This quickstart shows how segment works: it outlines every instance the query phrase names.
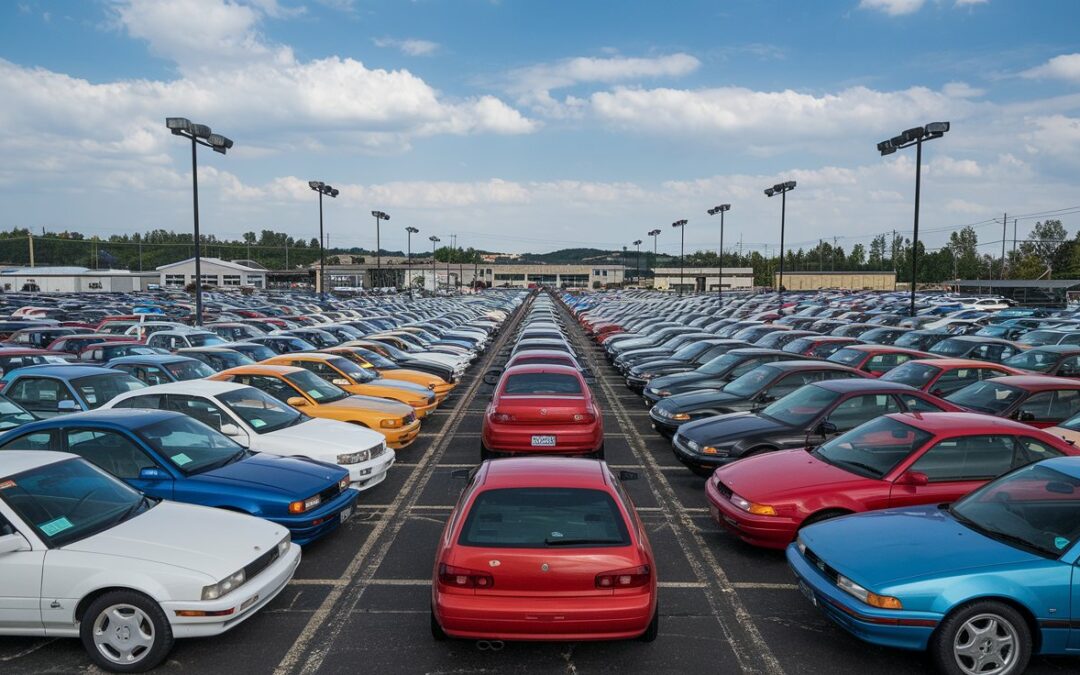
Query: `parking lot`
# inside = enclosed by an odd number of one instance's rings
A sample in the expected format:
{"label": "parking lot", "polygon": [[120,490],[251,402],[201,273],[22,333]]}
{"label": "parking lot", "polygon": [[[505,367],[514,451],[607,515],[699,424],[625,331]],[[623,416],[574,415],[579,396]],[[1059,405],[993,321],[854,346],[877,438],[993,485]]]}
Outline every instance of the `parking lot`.
{"label": "parking lot", "polygon": [[[243,625],[219,638],[180,641],[160,671],[294,673],[366,671],[392,673],[623,672],[922,673],[931,669],[925,656],[871,647],[835,627],[799,594],[782,555],[741,544],[714,525],[705,506],[703,479],[692,474],[674,459],[668,443],[650,429],[647,410],[568,318],[580,355],[592,361],[597,377],[594,391],[603,406],[607,460],[614,468],[639,471],[640,479],[625,484],[650,532],[660,580],[660,636],[655,643],[607,643],[499,644],[431,640],[428,623],[431,572],[435,542],[463,484],[451,472],[477,464],[483,410],[492,390],[480,378],[487,367],[499,363],[498,343],[470,370],[450,400],[425,423],[419,440],[401,452],[386,481],[362,495],[357,512],[338,533],[305,549],[297,577],[271,605]],[[66,673],[92,670],[78,641],[0,638],[0,673]],[[1076,660],[1035,658],[1029,673],[1075,672]],[[513,330],[513,320],[499,338],[504,342]]]}

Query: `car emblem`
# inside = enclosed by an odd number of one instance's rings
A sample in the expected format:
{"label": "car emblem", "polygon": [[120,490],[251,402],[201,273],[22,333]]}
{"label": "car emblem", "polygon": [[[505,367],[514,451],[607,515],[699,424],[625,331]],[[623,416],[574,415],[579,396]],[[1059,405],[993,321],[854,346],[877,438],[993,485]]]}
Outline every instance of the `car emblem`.
{"label": "car emblem", "polygon": [[498,560],[490,560],[488,564],[489,564],[490,567],[497,567],[501,565],[501,562]]}
{"label": "car emblem", "polygon": [[540,568],[542,572],[548,572],[550,568],[548,563],[543,563]]}
{"label": "car emblem", "polygon": [[546,408],[542,408],[539,410],[539,414],[543,416],[546,415],[547,415],[548,412]]}

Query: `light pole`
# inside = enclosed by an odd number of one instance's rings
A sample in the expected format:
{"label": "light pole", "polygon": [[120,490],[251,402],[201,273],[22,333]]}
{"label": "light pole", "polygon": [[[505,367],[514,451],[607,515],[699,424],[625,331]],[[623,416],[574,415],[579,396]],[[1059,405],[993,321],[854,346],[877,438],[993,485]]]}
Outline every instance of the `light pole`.
{"label": "light pole", "polygon": [[325,259],[323,225],[323,195],[333,198],[338,196],[339,190],[321,181],[309,181],[309,187],[318,193],[319,197],[319,231],[320,253],[319,293],[322,300],[326,301],[325,284]]}
{"label": "light pole", "polygon": [[638,286],[640,289],[640,276],[641,272],[640,261],[640,247],[642,240],[638,239],[633,242],[637,250],[635,272],[635,279]]}
{"label": "light pole", "polygon": [[428,238],[432,243],[432,268],[433,290],[433,295],[437,294],[436,258],[435,253],[436,249],[435,245],[442,240],[438,237],[433,235]]}
{"label": "light pole", "polygon": [[771,187],[764,190],[765,196],[770,197],[780,194],[782,198],[781,225],[780,248],[779,280],[777,289],[778,293],[778,312],[782,312],[783,304],[783,294],[784,288],[783,284],[784,258],[785,253],[784,246],[785,225],[786,211],[786,193],[796,188],[796,181],[788,181],[783,183],[779,183]]}
{"label": "light pole", "polygon": [[732,208],[730,204],[721,204],[708,210],[708,215],[714,215],[718,213],[721,215],[721,227],[719,252],[718,287],[718,300],[722,299],[723,252],[724,220],[724,213]]}
{"label": "light pole", "polygon": [[389,215],[381,211],[373,210],[371,213],[376,220],[376,244],[377,266],[377,276],[381,283],[381,255],[380,232],[380,221],[390,219]]}
{"label": "light pole", "polygon": [[201,326],[203,318],[201,288],[202,284],[201,271],[201,240],[199,228],[198,188],[197,175],[197,145],[203,145],[223,155],[234,145],[232,140],[220,134],[213,133],[208,125],[196,124],[185,118],[171,117],[166,119],[166,126],[173,135],[182,136],[191,140],[193,190],[194,236],[195,292],[195,316],[194,325]]}
{"label": "light pole", "polygon": [[412,269],[411,268],[411,235],[419,232],[418,228],[411,226],[406,226],[407,238],[407,271],[408,279],[407,283],[409,290],[410,297],[413,297],[413,286],[411,276]]}
{"label": "light pole", "polygon": [[654,271],[653,286],[655,289],[655,268],[657,264],[657,237],[663,231],[659,228],[651,230],[647,233],[648,236],[652,236],[654,240]]}
{"label": "light pole", "polygon": [[672,227],[680,229],[681,236],[680,247],[680,271],[678,295],[681,296],[684,283],[684,245],[685,227],[688,221],[685,219],[672,222]]}
{"label": "light pole", "polygon": [[914,227],[912,243],[912,260],[910,308],[910,315],[915,316],[915,302],[917,274],[917,260],[918,234],[920,203],[922,146],[923,141],[942,137],[950,128],[950,122],[933,122],[921,127],[911,128],[892,138],[878,143],[876,147],[882,156],[890,155],[899,149],[916,146],[916,172],[914,218]]}

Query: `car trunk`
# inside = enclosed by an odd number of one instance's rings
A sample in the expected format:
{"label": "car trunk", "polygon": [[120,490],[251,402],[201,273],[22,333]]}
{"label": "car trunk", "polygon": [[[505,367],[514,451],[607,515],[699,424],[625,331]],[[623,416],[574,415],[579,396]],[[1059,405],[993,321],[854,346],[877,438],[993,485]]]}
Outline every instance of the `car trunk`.
{"label": "car trunk", "polygon": [[584,397],[561,397],[503,396],[498,399],[495,412],[513,416],[511,423],[557,425],[585,423],[586,404]]}
{"label": "car trunk", "polygon": [[476,596],[544,597],[585,597],[614,595],[612,588],[597,588],[596,576],[604,573],[635,567],[641,564],[633,546],[611,548],[564,548],[560,547],[513,549],[459,547],[454,554],[452,564],[458,567],[491,573],[493,583],[490,589],[476,588]]}

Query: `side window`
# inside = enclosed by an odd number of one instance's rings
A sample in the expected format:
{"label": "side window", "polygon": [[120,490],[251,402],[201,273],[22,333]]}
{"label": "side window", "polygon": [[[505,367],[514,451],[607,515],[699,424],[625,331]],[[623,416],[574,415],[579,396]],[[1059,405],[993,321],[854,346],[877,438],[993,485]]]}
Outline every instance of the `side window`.
{"label": "side window", "polygon": [[253,375],[243,375],[235,378],[234,381],[254,387],[284,402],[289,398],[301,395],[297,391],[283,381],[273,377]]}
{"label": "side window", "polygon": [[1005,345],[999,345],[998,348],[998,355],[995,360],[1003,360],[1008,358],[1018,353],[1017,349],[1011,346]]}
{"label": "side window", "polygon": [[1007,375],[1008,373],[991,368],[981,368],[976,371],[977,380],[986,380]]}
{"label": "side window", "polygon": [[114,408],[133,409],[161,409],[162,405],[162,395],[157,394],[153,395],[147,395],[131,397],[120,402],[113,406]]}
{"label": "side window", "polygon": [[33,413],[57,413],[59,401],[72,400],[72,396],[64,383],[60,381],[48,378],[25,377],[20,379],[6,392],[7,396]]}
{"label": "side window", "polygon": [[900,412],[900,407],[891,395],[879,394],[854,396],[836,406],[828,417],[828,421],[835,425],[840,432],[848,431],[860,425],[877,417],[891,413]]}
{"label": "side window", "polygon": [[919,397],[911,394],[899,394],[900,400],[907,410],[913,412],[941,412],[943,409]]}
{"label": "side window", "polygon": [[1056,375],[1062,377],[1080,377],[1080,356],[1074,356],[1064,359],[1060,364]]}
{"label": "side window", "polygon": [[70,429],[64,431],[66,450],[83,458],[115,476],[124,479],[133,479],[138,477],[141,469],[157,466],[132,440],[116,432],[99,430]]}
{"label": "side window", "polygon": [[1040,422],[1052,419],[1050,415],[1054,396],[1054,392],[1040,392],[1029,397],[1017,408],[1016,418],[1021,421],[1036,421]]}
{"label": "side window", "polygon": [[782,378],[777,382],[770,386],[767,392],[769,397],[776,399],[783,397],[804,385],[813,382],[822,380],[821,371],[809,371],[792,373]]}
{"label": "side window", "polygon": [[303,368],[314,373],[324,380],[330,381],[339,376],[334,370],[324,363],[315,361],[297,360],[289,365]]}
{"label": "side window", "polygon": [[[1056,390],[1056,391],[1038,393],[1027,399],[1019,408],[1020,417],[1021,421],[1057,422],[1068,418],[1080,411],[1080,391],[1074,390]],[[1029,418],[1028,414],[1034,416]]]}
{"label": "side window", "polygon": [[931,392],[939,396],[944,396],[953,393],[974,382],[980,379],[980,372],[984,369],[961,368],[952,370],[941,375],[939,379],[932,385]]}
{"label": "side window", "polygon": [[1075,345],[1080,344],[1080,333],[1074,332],[1067,335],[1063,338],[1059,344],[1071,345]]}
{"label": "side window", "polygon": [[910,470],[926,474],[931,482],[988,480],[996,477],[1010,470],[1014,464],[1014,445],[1011,438],[1006,436],[970,436],[944,440],[932,447],[910,467]]}
{"label": "side window", "polygon": [[867,363],[865,369],[871,372],[885,372],[911,359],[908,354],[892,353],[874,355]]}
{"label": "side window", "polygon": [[142,376],[136,375],[142,381],[150,385],[164,384],[170,382],[169,378],[162,369],[156,366],[145,366],[138,369]]}
{"label": "side window", "polygon": [[20,436],[11,440],[0,446],[0,450],[13,450],[36,451],[51,450],[58,449],[54,442],[55,438],[55,431],[39,431]]}
{"label": "side window", "polygon": [[1062,452],[1042,442],[1026,436],[1021,436],[1014,439],[1018,447],[1013,468],[1018,468],[1028,464],[1046,459],[1063,456]]}
{"label": "side window", "polygon": [[219,431],[223,423],[231,420],[217,405],[202,397],[188,396],[169,394],[167,398],[167,409],[185,414]]}

